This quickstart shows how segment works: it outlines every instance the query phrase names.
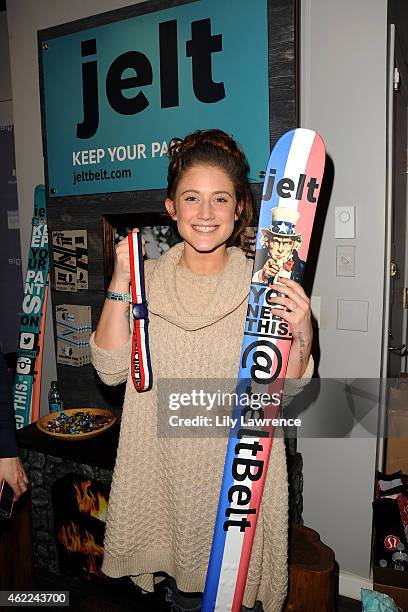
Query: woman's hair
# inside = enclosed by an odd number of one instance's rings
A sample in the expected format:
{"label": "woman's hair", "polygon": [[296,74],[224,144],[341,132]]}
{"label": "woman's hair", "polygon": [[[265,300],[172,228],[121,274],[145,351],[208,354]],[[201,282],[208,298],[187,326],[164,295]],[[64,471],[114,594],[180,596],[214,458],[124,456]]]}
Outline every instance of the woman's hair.
{"label": "woman's hair", "polygon": [[193,167],[199,165],[215,166],[221,169],[228,175],[234,186],[237,203],[243,202],[243,207],[238,219],[235,223],[234,231],[228,241],[228,245],[234,244],[239,236],[252,221],[254,214],[254,202],[248,179],[248,164],[243,152],[234,140],[226,133],[218,129],[196,131],[186,136],[183,140],[173,139],[169,145],[168,155],[170,159],[168,170],[168,178],[167,197],[174,200],[178,184],[184,172]]}

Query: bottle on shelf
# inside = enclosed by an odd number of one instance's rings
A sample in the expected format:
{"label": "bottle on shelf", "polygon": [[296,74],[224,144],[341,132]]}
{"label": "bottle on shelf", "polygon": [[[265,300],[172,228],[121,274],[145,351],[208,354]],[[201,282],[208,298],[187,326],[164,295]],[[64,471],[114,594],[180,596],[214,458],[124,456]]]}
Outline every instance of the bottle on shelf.
{"label": "bottle on shelf", "polygon": [[58,387],[58,381],[52,381],[50,386],[49,395],[48,393],[49,411],[50,413],[57,412],[62,412],[64,409],[62,396],[59,392]]}

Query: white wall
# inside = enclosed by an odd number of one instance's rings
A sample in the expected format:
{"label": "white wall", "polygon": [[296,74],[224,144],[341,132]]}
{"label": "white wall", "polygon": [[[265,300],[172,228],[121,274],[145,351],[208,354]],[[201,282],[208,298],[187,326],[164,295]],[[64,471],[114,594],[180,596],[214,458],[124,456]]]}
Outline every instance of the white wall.
{"label": "white wall", "polygon": [[[322,134],[334,166],[334,184],[322,240],[313,294],[321,297],[321,323],[319,336],[321,351],[320,374],[322,378],[344,377],[377,379],[380,374],[383,297],[386,165],[386,86],[387,0],[301,0],[301,126],[314,128]],[[304,523],[319,531],[323,540],[334,549],[340,569],[365,577],[369,576],[372,502],[376,447],[376,439],[357,437],[353,439],[302,439],[298,445],[304,460]],[[337,330],[337,302],[339,298],[369,301],[368,332]],[[355,205],[357,234],[355,240],[336,240],[334,236],[334,206]],[[356,248],[356,277],[336,277],[336,244],[353,244]],[[334,399],[323,396],[313,408],[314,418],[319,419]]]}
{"label": "white wall", "polygon": [[[334,186],[325,228],[313,293],[322,298],[320,338],[321,352],[320,376],[378,377],[380,370],[382,299],[385,175],[385,148],[386,0],[301,0],[302,55],[301,90],[302,125],[321,131],[335,167]],[[299,444],[305,462],[305,523],[320,532],[322,539],[334,549],[341,569],[368,577],[371,527],[371,505],[375,458],[375,439],[323,440],[301,440]],[[36,32],[41,29],[134,3],[123,0],[73,0],[69,2],[62,0],[13,0],[8,6],[19,206],[20,210],[22,251],[26,261],[34,186],[43,180]],[[353,280],[335,277],[334,205],[354,204],[357,209],[356,276]],[[369,332],[349,332],[336,329],[336,299],[342,297],[369,301]],[[50,324],[47,331],[44,369],[45,391],[49,380],[55,376],[55,363]]]}
{"label": "white wall", "polygon": [[[31,223],[34,189],[37,184],[44,183],[44,172],[42,150],[39,87],[37,40],[37,31],[43,29],[111,10],[137,3],[137,0],[72,0],[38,0],[31,2],[24,0],[13,0],[8,2],[7,8],[13,99],[13,109],[15,136],[16,164],[23,270],[27,267],[28,246],[31,233]],[[47,395],[51,380],[56,380],[56,369],[52,323],[51,299],[49,301],[47,312],[42,387],[41,414],[48,413]]]}

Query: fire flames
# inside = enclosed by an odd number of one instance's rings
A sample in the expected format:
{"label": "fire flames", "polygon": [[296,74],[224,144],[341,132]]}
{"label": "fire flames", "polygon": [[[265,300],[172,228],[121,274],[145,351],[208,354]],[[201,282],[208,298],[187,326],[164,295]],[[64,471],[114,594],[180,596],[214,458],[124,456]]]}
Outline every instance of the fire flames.
{"label": "fire flames", "polygon": [[73,482],[76,493],[76,499],[79,511],[86,513],[103,522],[106,522],[106,518],[108,506],[106,499],[97,490],[96,497],[89,489],[91,485],[91,480],[81,481],[79,485],[75,482]]}
{"label": "fire flames", "polygon": [[60,541],[68,551],[81,553],[87,557],[87,573],[100,575],[100,572],[97,567],[96,557],[103,557],[103,548],[95,542],[93,535],[85,529],[84,535],[82,537],[78,526],[72,521],[70,521],[69,525],[62,527],[58,535]]}
{"label": "fire flames", "polygon": [[[93,534],[84,527],[80,527],[71,519],[67,524],[63,525],[59,531],[58,538],[67,551],[84,555],[84,569],[88,577],[93,574],[99,577],[106,580],[106,576],[99,570],[101,563],[97,559],[98,557],[102,558],[104,553],[103,547],[96,542]],[[98,491],[94,494],[91,489],[91,480],[76,482],[74,479],[73,484],[78,510],[95,518],[102,522],[106,522],[108,503],[104,496]]]}

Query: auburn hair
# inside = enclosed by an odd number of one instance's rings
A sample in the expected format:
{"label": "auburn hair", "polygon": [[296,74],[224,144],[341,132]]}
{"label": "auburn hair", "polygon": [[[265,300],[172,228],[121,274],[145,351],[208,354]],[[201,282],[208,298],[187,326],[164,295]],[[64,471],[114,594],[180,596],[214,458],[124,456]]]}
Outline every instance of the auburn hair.
{"label": "auburn hair", "polygon": [[226,133],[219,129],[197,130],[186,136],[183,140],[176,138],[169,142],[168,156],[170,160],[168,171],[167,197],[174,201],[178,184],[185,171],[197,165],[215,166],[221,169],[227,174],[234,186],[236,201],[243,204],[239,217],[235,224],[233,233],[226,243],[230,245],[235,244],[240,235],[252,221],[254,217],[254,204],[252,192],[248,180],[248,173],[249,167],[245,155],[234,139]]}

